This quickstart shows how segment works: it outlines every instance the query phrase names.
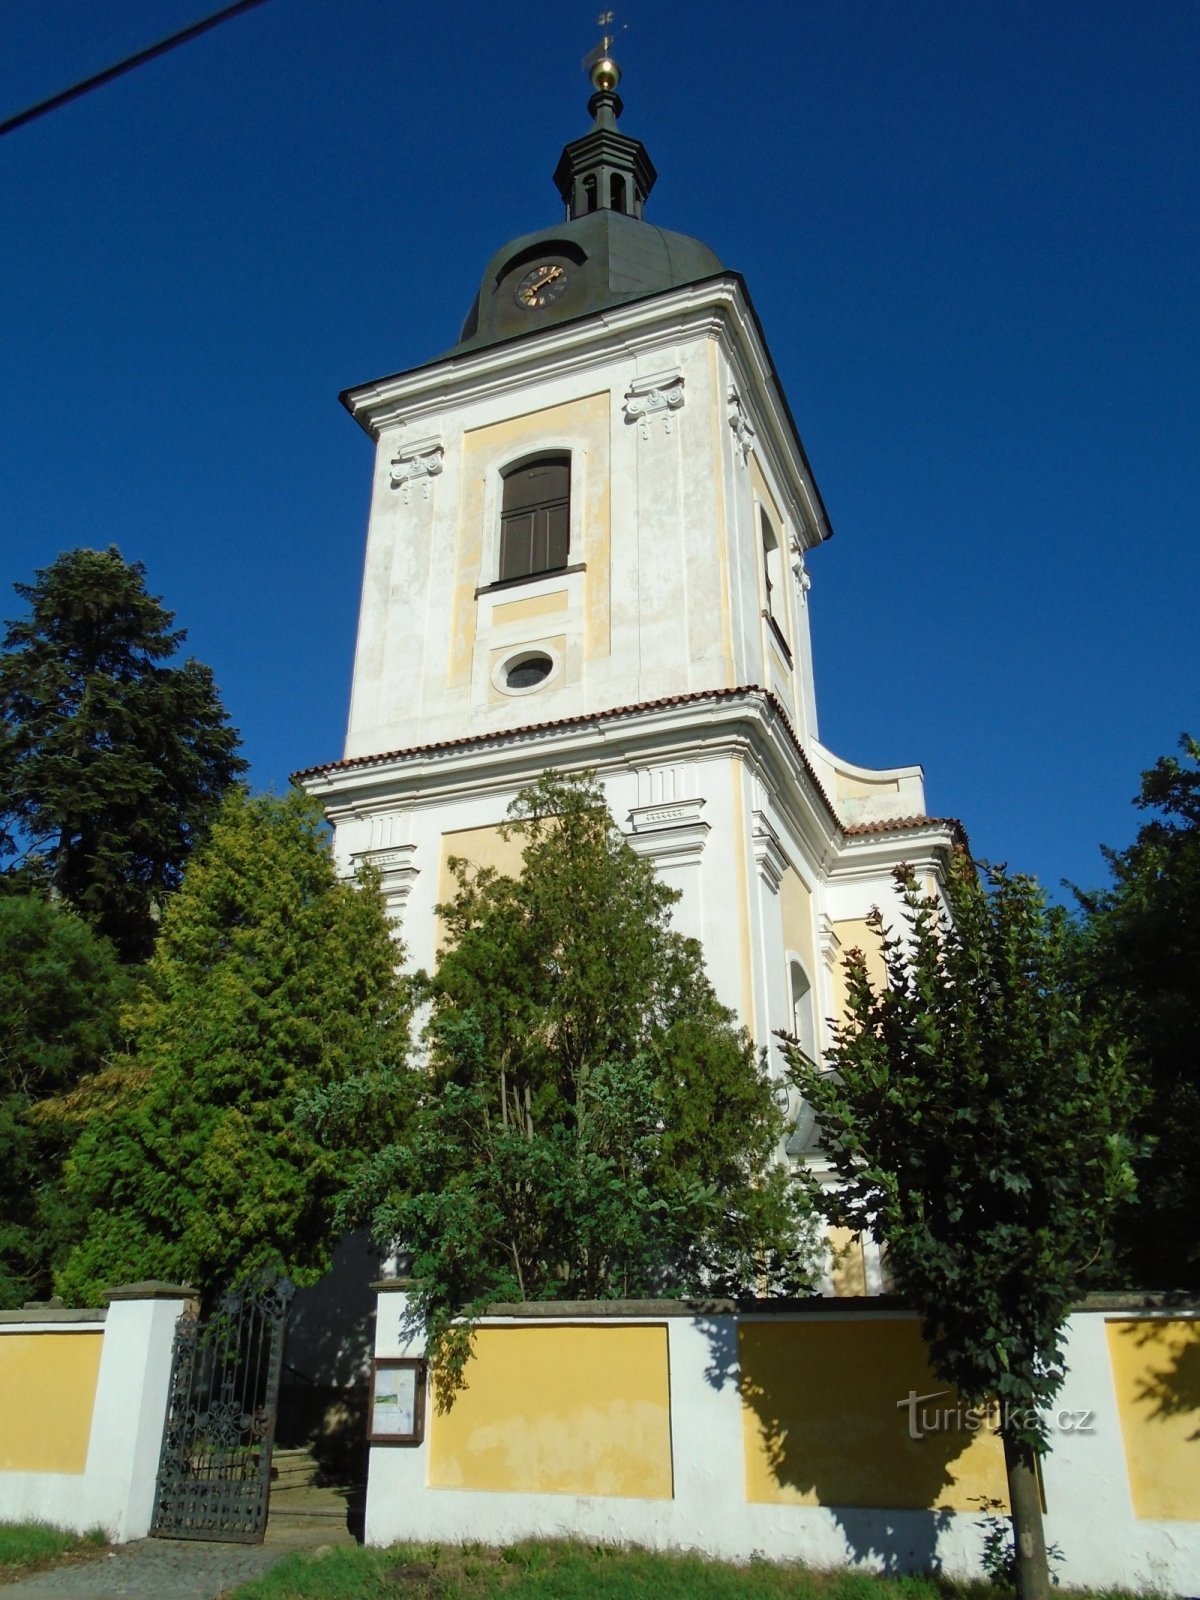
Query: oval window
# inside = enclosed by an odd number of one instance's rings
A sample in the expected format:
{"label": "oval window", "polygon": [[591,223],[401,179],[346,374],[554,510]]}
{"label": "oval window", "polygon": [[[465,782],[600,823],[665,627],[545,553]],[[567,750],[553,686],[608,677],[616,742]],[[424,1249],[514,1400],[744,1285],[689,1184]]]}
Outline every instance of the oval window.
{"label": "oval window", "polygon": [[553,663],[549,656],[540,653],[522,657],[507,668],[505,676],[506,687],[510,689],[527,689],[535,687],[546,679],[553,670]]}

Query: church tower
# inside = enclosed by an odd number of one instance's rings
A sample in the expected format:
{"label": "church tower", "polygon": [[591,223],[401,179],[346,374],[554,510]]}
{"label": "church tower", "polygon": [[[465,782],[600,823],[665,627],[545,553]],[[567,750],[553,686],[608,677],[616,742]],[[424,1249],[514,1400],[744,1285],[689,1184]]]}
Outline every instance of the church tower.
{"label": "church tower", "polygon": [[[780,1070],[772,1030],[792,1028],[815,1057],[841,1004],[839,953],[859,941],[867,909],[892,899],[889,869],[904,859],[935,882],[955,838],[955,824],[926,818],[920,768],[869,771],[837,759],[819,743],[809,624],[808,555],[832,535],[828,516],[743,279],[697,240],[658,228],[645,214],[657,174],[644,146],[620,130],[619,68],[605,50],[591,67],[590,130],[565,147],[554,174],[565,215],[542,231],[511,240],[490,259],[456,345],[424,366],[348,390],[342,401],[377,446],[348,736],[343,759],[300,774],[334,824],[339,863],[377,862],[412,964],[433,966],[437,947],[436,905],[450,893],[449,855],[518,870],[519,852],[496,834],[515,792],[545,769],[595,769],[629,843],[681,892],[675,924],[702,941],[712,983]],[[797,1106],[793,1154],[806,1146],[803,1109]]]}

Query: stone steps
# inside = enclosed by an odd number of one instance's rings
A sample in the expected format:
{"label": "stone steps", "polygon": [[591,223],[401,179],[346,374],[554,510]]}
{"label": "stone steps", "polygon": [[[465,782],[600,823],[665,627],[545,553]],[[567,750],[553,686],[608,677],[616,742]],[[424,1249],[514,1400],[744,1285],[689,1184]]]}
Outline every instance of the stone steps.
{"label": "stone steps", "polygon": [[275,1449],[272,1459],[272,1476],[266,1543],[319,1544],[355,1543],[355,1536],[351,1529],[360,1526],[363,1486],[359,1484],[326,1484],[318,1482],[319,1469],[312,1452],[306,1448]]}

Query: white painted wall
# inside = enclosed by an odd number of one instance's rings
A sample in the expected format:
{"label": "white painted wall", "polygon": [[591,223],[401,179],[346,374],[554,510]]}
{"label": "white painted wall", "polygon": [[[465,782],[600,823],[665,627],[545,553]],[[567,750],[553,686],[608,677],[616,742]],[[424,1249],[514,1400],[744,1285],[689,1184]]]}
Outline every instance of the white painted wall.
{"label": "white painted wall", "polygon": [[[807,626],[791,576],[791,543],[810,548],[823,537],[813,484],[774,385],[755,325],[734,279],[611,310],[604,318],[546,331],[365,386],[350,395],[351,408],[377,442],[346,756],[357,757],[704,689],[754,683],[777,689],[795,725],[816,727]],[[572,452],[572,564],[582,558],[596,529],[584,526],[583,507],[603,481],[609,508],[610,560],[564,580],[571,592],[565,667],[535,693],[498,699],[484,666],[492,647],[508,641],[489,621],[495,606],[565,586],[562,575],[479,596],[467,608],[476,626],[474,664],[469,681],[451,681],[452,618],[463,616],[461,586],[482,587],[496,581],[501,475],[508,462],[540,449]],[[785,518],[779,603],[787,610],[796,656],[794,671],[772,667],[761,620],[760,540],[747,461],[751,452]],[[601,435],[555,419],[512,451],[499,444],[482,466],[470,443],[489,427],[551,413],[595,397],[608,404]],[[582,608],[604,593],[611,621],[611,646],[582,648]],[[469,503],[482,525],[463,529],[463,507]],[[558,624],[529,625],[530,636],[561,632]],[[751,426],[740,436],[733,423],[742,416]]]}

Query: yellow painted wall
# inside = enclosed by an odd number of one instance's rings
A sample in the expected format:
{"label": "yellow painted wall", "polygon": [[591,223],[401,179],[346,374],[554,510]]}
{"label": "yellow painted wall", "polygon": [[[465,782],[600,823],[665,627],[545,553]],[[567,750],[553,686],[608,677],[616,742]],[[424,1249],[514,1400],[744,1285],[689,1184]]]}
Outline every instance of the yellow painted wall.
{"label": "yellow painted wall", "polygon": [[865,779],[837,770],[836,775],[836,798],[865,798],[885,794],[899,793],[899,781],[893,778],[874,780]]}
{"label": "yellow painted wall", "polygon": [[868,976],[875,986],[882,988],[886,981],[886,970],[878,937],[867,925],[864,919],[848,919],[835,923],[834,930],[840,942],[840,958],[834,970],[834,994],[836,1013],[839,1020],[845,1020],[847,995],[845,975],[842,962],[850,950],[858,948],[866,955]]}
{"label": "yellow painted wall", "polygon": [[[744,1323],[739,1328],[747,1500],[759,1503],[910,1509],[978,1510],[978,1495],[1007,1503],[1002,1447],[986,1424],[973,1434],[964,1427],[928,1432],[919,1440],[909,1438],[909,1410],[896,1408],[913,1391],[922,1396],[948,1388],[931,1374],[917,1322],[889,1318],[859,1322],[806,1320]],[[924,1403],[924,1411],[954,1410],[960,1403],[952,1390]]]}
{"label": "yellow painted wall", "polygon": [[103,1339],[103,1329],[88,1332],[11,1334],[0,1335],[0,1471],[82,1474],[86,1464]]}
{"label": "yellow painted wall", "polygon": [[492,626],[501,626],[563,611],[567,608],[568,595],[564,589],[515,601],[496,604],[492,611]]}
{"label": "yellow painted wall", "polygon": [[1120,1417],[1131,1496],[1137,1518],[1200,1521],[1200,1322],[1181,1319],[1163,1320],[1144,1318],[1109,1321],[1106,1329]]}
{"label": "yellow painted wall", "polygon": [[831,1252],[831,1273],[833,1293],[838,1297],[866,1295],[866,1278],[864,1254],[860,1235],[846,1227],[829,1227],[826,1235]]}
{"label": "yellow painted wall", "polygon": [[726,512],[725,489],[720,468],[727,431],[727,423],[723,407],[716,405],[715,397],[724,392],[720,380],[718,347],[715,339],[709,342],[709,373],[710,393],[714,400],[710,407],[711,439],[711,458],[716,467],[715,498],[717,546],[716,561],[720,587],[722,653],[725,665],[726,687],[733,687],[738,681],[734,662],[730,578],[729,532]]}
{"label": "yellow painted wall", "polygon": [[466,1375],[469,1387],[458,1395],[450,1412],[431,1417],[429,1481],[432,1487],[669,1499],[673,1492],[666,1327],[658,1326],[547,1326],[479,1329]]}
{"label": "yellow painted wall", "polygon": [[[504,876],[519,877],[523,866],[524,839],[518,831],[506,839],[501,836],[498,824],[485,827],[443,833],[438,880],[438,904],[449,903],[456,892],[456,882],[448,864],[451,857],[464,858],[476,868],[493,868]],[[444,922],[438,916],[435,927],[435,948],[441,949],[444,937]]]}
{"label": "yellow painted wall", "polygon": [[477,611],[476,588],[490,576],[482,571],[485,527],[486,486],[490,476],[527,452],[558,448],[572,448],[572,497],[581,496],[579,524],[582,530],[582,550],[572,547],[570,561],[587,563],[584,610],[584,654],[589,657],[608,654],[610,643],[610,545],[609,394],[602,392],[466,432],[463,443],[461,491],[448,676],[451,685],[464,685],[469,679],[476,638]]}
{"label": "yellow painted wall", "polygon": [[783,934],[785,947],[799,955],[815,993],[817,986],[817,976],[813,936],[813,921],[810,891],[793,867],[788,866],[783,875],[779,889]]}

